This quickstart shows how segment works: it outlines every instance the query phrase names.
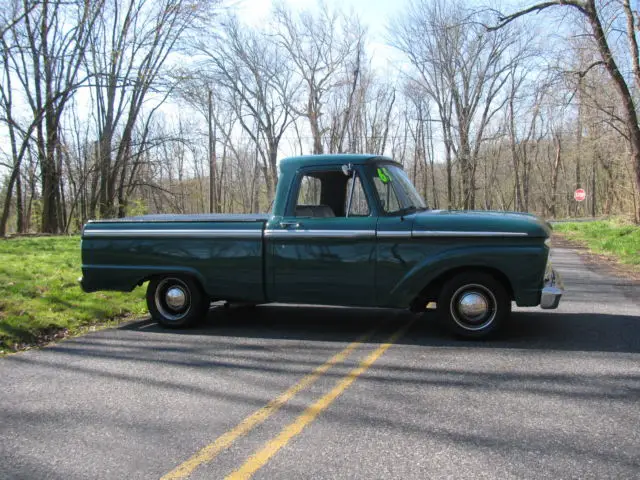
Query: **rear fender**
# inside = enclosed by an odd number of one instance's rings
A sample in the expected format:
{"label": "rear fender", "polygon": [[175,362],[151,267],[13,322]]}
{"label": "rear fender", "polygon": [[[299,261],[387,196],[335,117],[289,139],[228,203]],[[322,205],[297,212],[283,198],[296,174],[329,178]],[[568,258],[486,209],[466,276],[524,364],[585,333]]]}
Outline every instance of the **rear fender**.
{"label": "rear fender", "polygon": [[201,286],[205,286],[205,280],[203,275],[197,270],[193,268],[181,266],[153,266],[145,265],[139,266],[109,265],[83,265],[83,276],[81,283],[83,290],[87,292],[92,292],[100,290],[125,291],[126,292],[132,291],[135,287],[155,276],[180,275],[187,275],[192,277],[199,281]]}

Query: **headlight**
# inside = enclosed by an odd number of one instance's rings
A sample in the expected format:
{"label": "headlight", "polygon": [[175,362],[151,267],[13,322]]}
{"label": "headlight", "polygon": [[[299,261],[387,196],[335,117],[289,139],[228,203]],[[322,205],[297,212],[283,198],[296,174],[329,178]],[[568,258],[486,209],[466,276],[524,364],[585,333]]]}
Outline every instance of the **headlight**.
{"label": "headlight", "polygon": [[551,238],[546,238],[544,242],[545,246],[548,246],[546,247],[551,248]]}

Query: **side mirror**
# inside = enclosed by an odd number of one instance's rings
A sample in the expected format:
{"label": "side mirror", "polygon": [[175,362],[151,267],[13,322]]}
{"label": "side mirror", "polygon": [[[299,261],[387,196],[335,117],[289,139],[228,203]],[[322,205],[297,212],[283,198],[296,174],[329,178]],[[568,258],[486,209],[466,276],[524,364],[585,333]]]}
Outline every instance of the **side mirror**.
{"label": "side mirror", "polygon": [[341,168],[344,175],[350,178],[353,172],[353,168],[351,164],[343,164]]}

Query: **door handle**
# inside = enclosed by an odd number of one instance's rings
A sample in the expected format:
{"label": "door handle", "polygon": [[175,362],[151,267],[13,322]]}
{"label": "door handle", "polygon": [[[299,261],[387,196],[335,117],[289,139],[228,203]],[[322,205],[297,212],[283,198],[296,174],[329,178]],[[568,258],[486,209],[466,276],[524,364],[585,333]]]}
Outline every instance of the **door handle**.
{"label": "door handle", "polygon": [[280,226],[283,228],[301,228],[301,224],[297,222],[292,222],[282,221],[284,222],[280,222]]}

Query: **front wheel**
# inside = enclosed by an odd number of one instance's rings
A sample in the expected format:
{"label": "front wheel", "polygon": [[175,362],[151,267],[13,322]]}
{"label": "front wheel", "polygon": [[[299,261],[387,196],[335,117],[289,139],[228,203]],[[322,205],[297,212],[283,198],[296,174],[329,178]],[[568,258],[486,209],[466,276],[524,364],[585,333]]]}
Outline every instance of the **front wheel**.
{"label": "front wheel", "polygon": [[203,317],[208,310],[210,303],[197,281],[189,277],[173,275],[151,279],[147,289],[146,298],[148,309],[153,319],[163,326],[171,328],[185,328]]}
{"label": "front wheel", "polygon": [[451,279],[444,285],[437,302],[438,313],[448,329],[456,335],[468,338],[484,338],[496,332],[502,324],[506,322],[511,312],[511,299],[504,285],[489,274],[478,272],[466,272],[457,275]]}

